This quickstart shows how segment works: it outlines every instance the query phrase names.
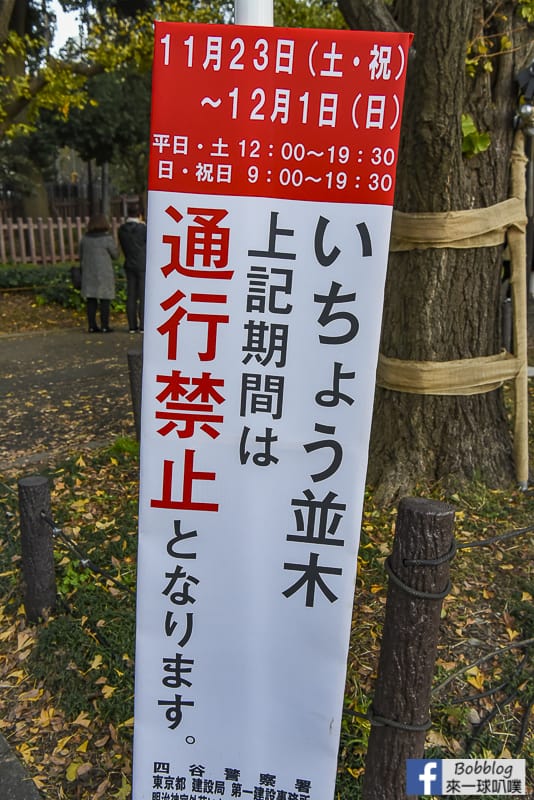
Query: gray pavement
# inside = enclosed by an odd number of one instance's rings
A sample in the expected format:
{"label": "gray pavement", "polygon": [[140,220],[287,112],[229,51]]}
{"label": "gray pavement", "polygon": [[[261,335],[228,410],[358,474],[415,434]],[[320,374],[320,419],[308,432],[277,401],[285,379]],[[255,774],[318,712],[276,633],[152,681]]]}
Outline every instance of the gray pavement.
{"label": "gray pavement", "polygon": [[0,427],[0,473],[8,469],[30,467],[55,460],[77,449],[100,446],[117,437],[135,435],[128,368],[128,351],[142,349],[142,334],[130,335],[126,329],[115,330],[112,334],[89,334],[81,328],[63,328],[57,330],[0,335],[0,408],[2,423]]}
{"label": "gray pavement", "polygon": [[0,734],[0,796],[1,800],[42,800],[42,797],[24,768],[23,764],[13,752],[4,737]]}

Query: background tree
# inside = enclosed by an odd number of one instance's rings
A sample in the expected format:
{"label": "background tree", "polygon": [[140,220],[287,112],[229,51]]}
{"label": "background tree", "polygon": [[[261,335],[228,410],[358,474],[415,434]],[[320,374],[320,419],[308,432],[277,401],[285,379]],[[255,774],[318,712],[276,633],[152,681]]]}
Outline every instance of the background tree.
{"label": "background tree", "polygon": [[285,27],[295,27],[343,29],[347,27],[336,0],[288,0],[274,0],[273,6],[274,14],[274,22],[276,26]]}
{"label": "background tree", "polygon": [[[0,155],[0,183],[6,191],[16,191],[24,200],[22,214],[26,216],[48,216],[48,198],[43,184],[54,164],[53,143],[71,146],[90,164],[109,165],[123,192],[142,194],[146,187],[150,91],[150,73],[153,44],[153,19],[207,22],[229,22],[233,17],[232,1],[181,0],[59,0],[65,10],[79,12],[81,38],[69,40],[59,53],[52,48],[55,18],[48,0],[6,0],[0,7],[0,133],[4,134]],[[276,0],[277,25],[343,28],[344,22],[335,0]],[[47,149],[38,151],[34,134],[28,133],[40,129]]]}
{"label": "background tree", "polygon": [[[396,0],[391,5],[380,0],[338,0],[350,28],[411,31],[415,34],[408,74],[394,207],[403,212],[441,212],[489,207],[508,197],[514,116],[518,98],[517,72],[534,57],[532,33],[534,3],[508,0],[424,0]],[[376,392],[368,477],[384,500],[409,492],[418,481],[458,481],[479,478],[491,486],[505,485],[514,479],[512,448],[502,389],[469,396],[437,396],[412,394],[378,388]],[[411,361],[447,361],[496,354],[501,349],[500,296],[503,254],[501,246],[472,249],[421,249],[390,254],[385,299],[381,351],[387,357]],[[479,131],[490,133],[490,147],[468,159],[462,155],[462,118],[469,113]]]}
{"label": "background tree", "polygon": [[48,201],[45,182],[53,173],[53,165],[56,152],[50,137],[39,138],[38,129],[41,110],[60,107],[64,115],[69,107],[81,104],[84,99],[81,89],[85,80],[96,68],[83,62],[79,58],[70,64],[51,55],[51,44],[53,36],[53,16],[48,12],[45,4],[29,0],[6,0],[0,7],[0,132],[2,136],[0,160],[0,182],[4,192],[16,192],[19,199],[17,212],[25,216],[48,216]]}
{"label": "background tree", "polygon": [[[5,0],[0,9],[0,43],[2,47],[0,54],[0,121],[2,117],[1,108],[11,107],[18,118],[21,128],[26,130],[28,118],[25,104],[19,105],[15,103],[17,94],[22,95],[28,91],[28,78],[37,68],[49,43],[50,33],[46,25],[46,21],[34,6],[26,0]],[[46,155],[50,150],[46,142],[44,149],[36,148],[37,142],[26,137],[14,143],[4,138],[0,146],[0,174],[5,192],[16,192],[25,199],[21,212],[26,215],[42,215],[48,209],[42,169],[48,166]]]}
{"label": "background tree", "polygon": [[[104,184],[110,168],[115,164],[121,165],[120,187],[122,193],[143,194],[146,189],[146,180],[149,134],[150,106],[150,73],[140,74],[128,71],[99,74],[89,79],[87,86],[90,102],[81,108],[72,109],[67,119],[55,118],[55,138],[63,145],[74,149],[88,165],[90,213],[99,210],[110,213],[109,207],[100,206],[95,197],[91,181],[93,163],[102,169]],[[104,185],[103,194],[105,198],[106,193]]]}
{"label": "background tree", "polygon": [[[139,187],[141,171],[145,167],[148,144],[150,77],[154,17],[161,16],[171,19],[193,19],[197,16],[208,21],[223,21],[225,3],[196,2],[192,4],[182,0],[161,3],[150,0],[107,1],[97,0],[66,0],[63,7],[79,10],[83,36],[69,41],[58,54],[52,47],[55,19],[50,2],[38,0],[6,0],[0,7],[0,134],[3,134],[0,155],[0,183],[5,193],[16,192],[19,202],[17,212],[25,216],[48,216],[48,198],[44,180],[53,174],[54,153],[51,147],[53,142],[81,146],[85,159],[94,158],[101,166],[109,163],[104,151],[116,157],[120,151],[121,178],[128,163],[135,167],[127,182],[129,192],[131,185]],[[122,86],[133,104],[130,110],[117,88],[112,109],[107,101],[113,86]],[[38,149],[35,131],[46,131],[46,148]],[[50,114],[54,115],[62,124],[50,126]],[[81,128],[84,123],[90,125],[85,134]],[[62,141],[53,139],[59,131]]]}

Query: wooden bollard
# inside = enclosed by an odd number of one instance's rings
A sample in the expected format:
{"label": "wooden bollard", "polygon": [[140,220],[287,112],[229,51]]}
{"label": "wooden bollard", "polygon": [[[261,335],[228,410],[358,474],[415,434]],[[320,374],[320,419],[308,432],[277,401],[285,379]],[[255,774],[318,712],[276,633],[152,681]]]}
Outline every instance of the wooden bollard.
{"label": "wooden bollard", "polygon": [[56,607],[56,585],[53,546],[53,534],[50,526],[43,517],[50,517],[50,488],[48,478],[41,476],[32,476],[20,479],[18,483],[21,538],[22,568],[24,584],[24,603],[26,616],[29,621],[36,622],[43,618]]}
{"label": "wooden bollard", "polygon": [[392,554],[386,562],[389,579],[382,641],[372,711],[372,725],[367,752],[362,796],[363,800],[398,800],[406,798],[406,759],[423,758],[426,732],[430,726],[429,716],[431,689],[436,659],[442,601],[450,589],[449,563],[454,553],[454,509],[446,504],[421,498],[406,498],[400,501]]}
{"label": "wooden bollard", "polygon": [[132,402],[136,435],[137,441],[140,441],[141,412],[142,376],[142,370],[143,358],[142,351],[131,351],[127,353],[129,372],[131,396]]}

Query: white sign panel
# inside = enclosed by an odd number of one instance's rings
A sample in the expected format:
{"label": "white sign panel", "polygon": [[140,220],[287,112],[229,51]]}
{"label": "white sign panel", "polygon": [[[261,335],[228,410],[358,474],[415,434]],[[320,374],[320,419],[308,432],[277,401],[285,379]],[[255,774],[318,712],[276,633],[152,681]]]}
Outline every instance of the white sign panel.
{"label": "white sign panel", "polygon": [[326,800],[333,798],[379,335],[405,69],[409,35],[157,23],[156,32],[148,221],[149,229],[144,354],[133,800],[215,800],[222,797],[248,797],[258,800]]}

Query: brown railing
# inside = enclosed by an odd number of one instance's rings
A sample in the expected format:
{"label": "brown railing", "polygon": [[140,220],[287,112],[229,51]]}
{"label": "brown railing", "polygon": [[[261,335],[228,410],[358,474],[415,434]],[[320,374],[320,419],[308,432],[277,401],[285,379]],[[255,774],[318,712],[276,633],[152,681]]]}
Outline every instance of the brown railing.
{"label": "brown railing", "polygon": [[[88,218],[22,218],[8,218],[0,223],[0,263],[5,264],[13,263],[52,264],[77,261],[79,257],[78,250],[80,240],[86,229]],[[112,231],[116,239],[120,219],[111,218]]]}

